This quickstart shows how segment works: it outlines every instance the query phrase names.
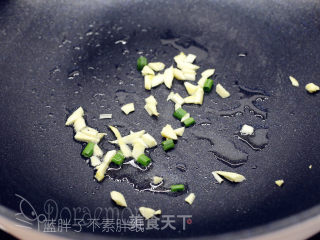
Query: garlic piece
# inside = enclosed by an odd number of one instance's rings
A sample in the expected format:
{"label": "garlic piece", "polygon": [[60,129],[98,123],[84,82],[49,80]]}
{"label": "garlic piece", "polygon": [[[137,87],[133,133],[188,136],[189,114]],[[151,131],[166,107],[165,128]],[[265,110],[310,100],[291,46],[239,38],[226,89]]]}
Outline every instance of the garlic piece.
{"label": "garlic piece", "polygon": [[67,126],[71,125],[79,118],[84,116],[84,111],[82,107],[80,107],[72,113],[68,118],[65,124]]}
{"label": "garlic piece", "polygon": [[105,175],[106,172],[113,157],[116,153],[116,150],[111,150],[106,153],[103,159],[103,162],[97,167],[97,171],[95,175],[96,180],[100,182],[101,181],[104,179]]}
{"label": "garlic piece", "polygon": [[96,167],[100,165],[101,163],[100,159],[96,156],[91,156],[90,159],[90,164],[92,167]]}
{"label": "garlic piece", "polygon": [[145,75],[144,78],[144,86],[146,90],[151,90],[152,86],[152,81],[154,77],[154,75]]}
{"label": "garlic piece", "polygon": [[142,135],[141,139],[142,139],[149,149],[150,148],[157,146],[157,142],[151,135],[147,133],[147,134]]}
{"label": "garlic piece", "polygon": [[216,87],[216,91],[218,95],[222,98],[227,98],[231,95],[230,94],[221,84],[217,84]]}
{"label": "garlic piece", "polygon": [[284,180],[280,179],[282,180],[277,180],[276,179],[275,184],[280,187],[284,184]]}
{"label": "garlic piece", "polygon": [[148,65],[151,69],[158,72],[163,70],[165,68],[165,64],[161,62],[150,62]]}
{"label": "garlic piece", "polygon": [[191,205],[192,205],[193,201],[194,203],[195,198],[195,194],[194,193],[190,193],[185,199],[185,201]]}
{"label": "garlic piece", "polygon": [[163,178],[162,177],[154,176],[153,179],[153,184],[157,185],[161,183],[163,180]]}
{"label": "garlic piece", "polygon": [[313,83],[310,83],[306,85],[305,88],[309,93],[314,93],[320,90],[319,86]]}
{"label": "garlic piece", "polygon": [[171,125],[168,124],[162,129],[161,134],[163,137],[175,140],[177,140],[177,136],[174,130],[171,126]]}
{"label": "garlic piece", "polygon": [[214,171],[212,172],[213,176],[218,183],[221,184],[224,180]]}
{"label": "garlic piece", "polygon": [[253,135],[254,133],[254,128],[252,126],[244,124],[241,129],[240,132],[241,135]]}
{"label": "garlic piece", "polygon": [[294,76],[289,76],[289,78],[291,82],[292,86],[299,87],[299,82],[297,81],[298,80],[293,77]]}
{"label": "garlic piece", "polygon": [[86,126],[85,119],[82,117],[79,118],[74,122],[73,127],[74,125],[74,129],[77,133],[78,132],[85,128]]}
{"label": "garlic piece", "polygon": [[228,180],[232,182],[241,182],[245,180],[245,177],[244,176],[233,172],[221,171],[215,171],[215,173],[217,173],[219,175],[224,177]]}
{"label": "garlic piece", "polygon": [[158,210],[156,211],[153,209],[145,207],[140,207],[139,210],[141,214],[146,220],[151,218],[155,215],[157,215],[161,214],[161,210]]}
{"label": "garlic piece", "polygon": [[113,192],[110,192],[111,199],[118,205],[123,207],[127,207],[127,204],[125,199],[122,193],[115,191],[111,191]]}
{"label": "garlic piece", "polygon": [[128,103],[121,107],[121,110],[127,115],[132,112],[135,111],[134,103]]}
{"label": "garlic piece", "polygon": [[150,75],[155,75],[154,71],[147,65],[145,66],[144,66],[141,72],[143,76]]}
{"label": "garlic piece", "polygon": [[164,72],[164,84],[165,84],[167,88],[171,89],[173,80],[174,78],[173,70],[173,66],[170,66],[172,67],[166,69]]}
{"label": "garlic piece", "polygon": [[181,128],[174,129],[175,134],[178,136],[182,136],[185,130],[185,127],[181,127]]}

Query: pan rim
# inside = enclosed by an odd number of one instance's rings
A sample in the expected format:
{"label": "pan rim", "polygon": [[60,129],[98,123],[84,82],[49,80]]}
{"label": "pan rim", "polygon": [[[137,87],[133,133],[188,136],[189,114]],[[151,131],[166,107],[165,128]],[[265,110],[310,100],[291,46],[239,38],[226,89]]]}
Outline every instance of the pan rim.
{"label": "pan rim", "polygon": [[[304,224],[309,226],[316,221],[320,224],[320,204],[306,210],[290,216],[262,225],[257,226],[252,228],[215,235],[197,236],[197,239],[206,239],[225,240],[237,236],[237,239],[250,240],[254,240],[275,239],[277,232],[291,230],[300,225]],[[105,235],[96,235],[89,233],[85,233],[77,234],[73,232],[53,233],[46,233],[37,231],[34,227],[32,230],[25,230],[39,236],[40,237],[49,236],[55,239],[98,239],[96,240],[105,239],[118,239],[118,237],[109,237]],[[14,236],[17,235],[13,232],[9,231],[3,221],[11,224],[15,224],[20,223],[14,218],[15,214],[14,211],[0,204],[0,227],[4,228],[3,230],[10,234]],[[320,229],[318,229],[310,233],[308,237],[310,237],[320,231]],[[122,239],[132,239],[132,237],[127,237],[121,236]],[[267,238],[271,234],[276,234],[273,238]],[[295,240],[296,239],[303,239],[296,236]],[[186,238],[194,238],[194,236]],[[167,238],[170,239],[177,239],[175,238]]]}

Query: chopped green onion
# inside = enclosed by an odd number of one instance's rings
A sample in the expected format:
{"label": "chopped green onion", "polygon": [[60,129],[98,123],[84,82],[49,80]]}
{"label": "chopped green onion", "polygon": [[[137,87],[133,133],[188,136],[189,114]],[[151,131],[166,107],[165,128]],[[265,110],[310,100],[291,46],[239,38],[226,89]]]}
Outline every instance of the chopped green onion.
{"label": "chopped green onion", "polygon": [[187,113],[184,109],[180,108],[179,108],[176,110],[175,111],[173,115],[174,117],[180,120],[181,120],[183,116],[187,114]]}
{"label": "chopped green onion", "polygon": [[146,167],[147,166],[150,164],[151,160],[151,159],[144,154],[142,154],[138,157],[137,162]]}
{"label": "chopped green onion", "polygon": [[93,151],[95,143],[91,142],[89,142],[86,146],[82,152],[82,155],[87,158],[89,158],[93,155]]}
{"label": "chopped green onion", "polygon": [[170,187],[172,192],[184,191],[185,190],[185,186],[182,184],[178,184],[176,185],[171,185],[171,187]]}
{"label": "chopped green onion", "polygon": [[203,87],[204,91],[208,93],[211,91],[213,84],[213,80],[209,78],[207,79],[206,80]]}
{"label": "chopped green onion", "polygon": [[147,65],[148,63],[147,64],[147,59],[145,57],[141,56],[140,56],[137,61],[137,68],[140,72],[143,68],[143,67]]}
{"label": "chopped green onion", "polygon": [[187,119],[183,122],[186,127],[188,127],[194,124],[195,124],[195,122],[194,118],[191,117]]}
{"label": "chopped green onion", "polygon": [[125,158],[121,150],[119,150],[114,156],[111,160],[112,162],[120,166],[122,165]]}
{"label": "chopped green onion", "polygon": [[172,139],[168,139],[168,140],[162,142],[162,146],[164,151],[167,151],[173,148],[174,148],[175,145]]}

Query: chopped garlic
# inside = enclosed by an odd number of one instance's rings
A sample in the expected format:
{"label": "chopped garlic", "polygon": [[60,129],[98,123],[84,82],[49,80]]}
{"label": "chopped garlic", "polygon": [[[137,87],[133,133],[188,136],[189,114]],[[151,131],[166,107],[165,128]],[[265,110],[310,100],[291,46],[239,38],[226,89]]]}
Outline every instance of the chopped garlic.
{"label": "chopped garlic", "polygon": [[121,110],[127,115],[132,112],[135,111],[134,103],[129,103],[121,107]]}
{"label": "chopped garlic", "polygon": [[183,72],[184,78],[184,80],[195,81],[196,79],[196,74],[193,73]]}
{"label": "chopped garlic", "polygon": [[254,133],[254,128],[252,126],[244,124],[241,129],[240,132],[241,135],[253,135]]}
{"label": "chopped garlic", "polygon": [[81,132],[87,135],[95,137],[97,136],[99,132],[95,129],[90,127],[85,127],[85,128],[81,130]]}
{"label": "chopped garlic", "polygon": [[191,103],[195,103],[196,101],[196,100],[195,96],[191,95],[193,96],[189,96],[184,98],[184,102],[188,104]]}
{"label": "chopped garlic", "polygon": [[180,61],[177,63],[177,67],[182,70],[183,69],[188,69],[195,70],[199,69],[199,66],[196,65],[191,63]]}
{"label": "chopped garlic", "polygon": [[196,55],[192,54],[188,54],[186,58],[185,57],[185,62],[192,63],[195,61],[196,57]]}
{"label": "chopped garlic", "polygon": [[175,106],[175,110],[178,110],[176,109],[181,108],[181,104],[177,104],[176,102]]}
{"label": "chopped garlic", "polygon": [[91,156],[90,159],[90,165],[93,167],[99,166],[101,163],[100,159],[96,156]]}
{"label": "chopped garlic", "polygon": [[163,137],[175,140],[177,140],[177,136],[174,130],[171,126],[171,125],[168,124],[162,129],[161,134]]}
{"label": "chopped garlic", "polygon": [[145,99],[146,105],[144,107],[146,111],[147,111],[150,116],[155,115],[155,116],[159,116],[159,114],[156,107],[157,103],[156,99],[152,95],[150,96],[149,97]]}
{"label": "chopped garlic", "polygon": [[151,90],[152,86],[152,81],[154,77],[154,75],[145,75],[144,78],[144,86],[146,90]]}
{"label": "chopped garlic", "polygon": [[174,57],[175,62],[178,64],[178,62],[182,62],[186,61],[187,56],[182,52],[180,52],[180,54]]}
{"label": "chopped garlic", "polygon": [[173,80],[174,78],[173,70],[173,66],[170,66],[172,67],[166,69],[164,72],[164,84],[165,84],[167,88],[171,89]]}
{"label": "chopped garlic", "polygon": [[210,77],[215,73],[215,69],[208,69],[204,71],[201,73],[201,76],[206,79]]}
{"label": "chopped garlic", "polygon": [[200,104],[201,106],[203,102],[204,92],[203,88],[198,88],[194,94],[193,96],[195,97],[195,101],[194,103],[196,104]]}
{"label": "chopped garlic", "polygon": [[147,65],[145,66],[144,67],[141,72],[143,76],[150,75],[155,75],[154,71],[148,66]]}
{"label": "chopped garlic", "polygon": [[282,180],[277,180],[276,179],[275,184],[280,187],[284,184],[284,180],[280,179]]}
{"label": "chopped garlic", "polygon": [[109,127],[112,131],[116,137],[118,141],[118,144],[123,154],[126,158],[131,156],[132,155],[131,150],[127,144],[126,144],[121,136],[121,135],[118,129],[117,128],[110,125],[109,126]]}
{"label": "chopped garlic", "polygon": [[309,169],[312,169],[312,165],[309,165]]}
{"label": "chopped garlic", "polygon": [[152,80],[152,87],[155,87],[163,83],[164,81],[164,75],[159,73],[160,74],[155,75],[153,79]]}
{"label": "chopped garlic", "polygon": [[291,82],[292,85],[296,87],[299,87],[299,82],[297,81],[298,80],[293,77],[293,76],[289,76],[289,78]]}
{"label": "chopped garlic", "polygon": [[172,101],[177,104],[182,105],[184,103],[184,99],[181,97],[179,93],[175,93],[175,95],[174,93],[170,99]]}
{"label": "chopped garlic", "polygon": [[97,157],[102,157],[103,156],[103,152],[101,148],[96,144],[95,143],[93,150],[93,155]]}
{"label": "chopped garlic", "polygon": [[97,167],[97,171],[95,175],[96,180],[100,182],[101,181],[104,179],[105,175],[106,172],[113,157],[116,153],[116,150],[111,150],[106,153],[103,159],[103,162]]}
{"label": "chopped garlic", "polygon": [[193,201],[194,203],[195,198],[195,194],[194,193],[190,193],[185,199],[185,201],[191,205],[192,205]]}
{"label": "chopped garlic", "polygon": [[150,116],[155,115],[155,116],[159,116],[159,113],[156,108],[156,105],[146,104],[144,107],[146,111],[147,111]]}
{"label": "chopped garlic", "polygon": [[157,101],[154,97],[155,96],[151,95],[149,97],[145,99],[145,102],[148,104],[157,105],[158,102]]}
{"label": "chopped garlic", "polygon": [[132,157],[137,160],[140,155],[144,154],[144,153],[146,147],[144,143],[142,144],[143,143],[136,141],[138,142],[136,142],[133,144]]}
{"label": "chopped garlic", "polygon": [[141,214],[146,220],[151,218],[155,215],[157,215],[161,214],[161,210],[158,210],[156,211],[153,209],[145,207],[140,207],[139,210]]}
{"label": "chopped garlic", "polygon": [[161,215],[162,213],[163,212],[159,209],[160,210],[156,210],[154,214],[155,215]]}
{"label": "chopped garlic", "polygon": [[178,136],[182,136],[185,130],[185,127],[181,127],[181,128],[174,129],[175,134]]}
{"label": "chopped garlic", "polygon": [[120,133],[118,129],[117,128],[110,125],[109,126],[109,127],[119,141],[120,138],[122,138]]}
{"label": "chopped garlic", "polygon": [[122,193],[115,191],[111,191],[113,192],[110,192],[111,199],[118,205],[123,207],[127,207],[127,204],[125,199]]}
{"label": "chopped garlic", "polygon": [[198,82],[198,87],[199,85],[202,89],[207,79],[207,77],[201,77],[199,81]]}
{"label": "chopped garlic", "polygon": [[183,73],[180,69],[174,68],[173,67],[173,71],[174,77],[178,80],[185,80],[185,77]]}
{"label": "chopped garlic", "polygon": [[165,68],[165,64],[161,62],[152,62],[147,65],[153,70],[158,72],[163,70]]}
{"label": "chopped garlic", "polygon": [[320,90],[319,86],[317,86],[317,85],[313,83],[310,83],[306,85],[305,88],[309,93],[314,93]]}
{"label": "chopped garlic", "polygon": [[149,134],[148,133],[143,135],[141,136],[143,137],[141,137],[144,142],[147,146],[149,148],[155,147],[157,144],[156,140]]}
{"label": "chopped garlic", "polygon": [[75,139],[76,140],[82,142],[88,142],[86,143],[90,142],[97,143],[101,140],[98,137],[85,134],[81,131],[79,132],[77,132],[74,137]]}
{"label": "chopped garlic", "polygon": [[218,183],[221,184],[224,180],[214,171],[212,172],[213,176]]}
{"label": "chopped garlic", "polygon": [[230,94],[221,84],[217,84],[216,87],[216,91],[218,95],[222,98],[227,98],[231,95]]}
{"label": "chopped garlic", "polygon": [[72,113],[68,118],[65,124],[67,126],[71,125],[79,118],[84,116],[84,111],[82,107],[80,107]]}
{"label": "chopped garlic", "polygon": [[[134,140],[137,138],[139,138],[145,134],[145,130],[140,130],[142,131],[135,132],[131,132],[129,135],[122,137],[122,141],[126,144],[133,144]],[[118,144],[118,140],[113,140],[115,141],[108,141],[113,144]]]}
{"label": "chopped garlic", "polygon": [[74,129],[77,133],[78,132],[85,128],[86,126],[85,119],[82,117],[79,118],[74,122],[73,127],[74,125]]}
{"label": "chopped garlic", "polygon": [[245,177],[244,176],[233,172],[219,171],[215,171],[215,173],[217,173],[219,175],[224,177],[228,180],[232,182],[241,182],[245,180]]}
{"label": "chopped garlic", "polygon": [[194,85],[188,82],[185,82],[184,85],[189,95],[193,95],[199,87],[199,86]]}
{"label": "chopped garlic", "polygon": [[154,176],[153,179],[153,184],[157,185],[161,183],[163,180],[163,178],[162,177]]}
{"label": "chopped garlic", "polygon": [[112,118],[112,114],[100,114],[99,117],[99,119],[111,119]]}
{"label": "chopped garlic", "polygon": [[181,119],[181,122],[183,122],[187,119],[190,118],[190,113],[185,114]]}

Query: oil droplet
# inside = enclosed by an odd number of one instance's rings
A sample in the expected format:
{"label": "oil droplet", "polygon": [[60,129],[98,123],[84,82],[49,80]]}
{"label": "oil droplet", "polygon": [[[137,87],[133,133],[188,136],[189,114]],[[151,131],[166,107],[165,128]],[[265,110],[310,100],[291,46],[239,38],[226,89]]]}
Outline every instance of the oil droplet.
{"label": "oil droplet", "polygon": [[115,42],[115,44],[119,44],[126,45],[127,43],[127,41],[123,40],[119,40]]}
{"label": "oil droplet", "polygon": [[230,141],[225,138],[220,136],[212,131],[198,130],[192,130],[192,134],[198,138],[199,139],[205,139],[209,141],[213,146],[212,151],[218,159],[232,166],[236,166],[244,164],[247,160],[248,158],[248,154],[236,148],[233,142]]}
{"label": "oil droplet", "polygon": [[249,145],[253,150],[260,150],[264,148],[268,143],[268,136],[267,138],[268,129],[256,129],[254,133],[254,135],[241,135],[239,132],[238,138]]}
{"label": "oil droplet", "polygon": [[78,70],[75,70],[71,71],[68,75],[68,79],[71,80],[72,80],[76,77],[80,75],[80,72]]}

